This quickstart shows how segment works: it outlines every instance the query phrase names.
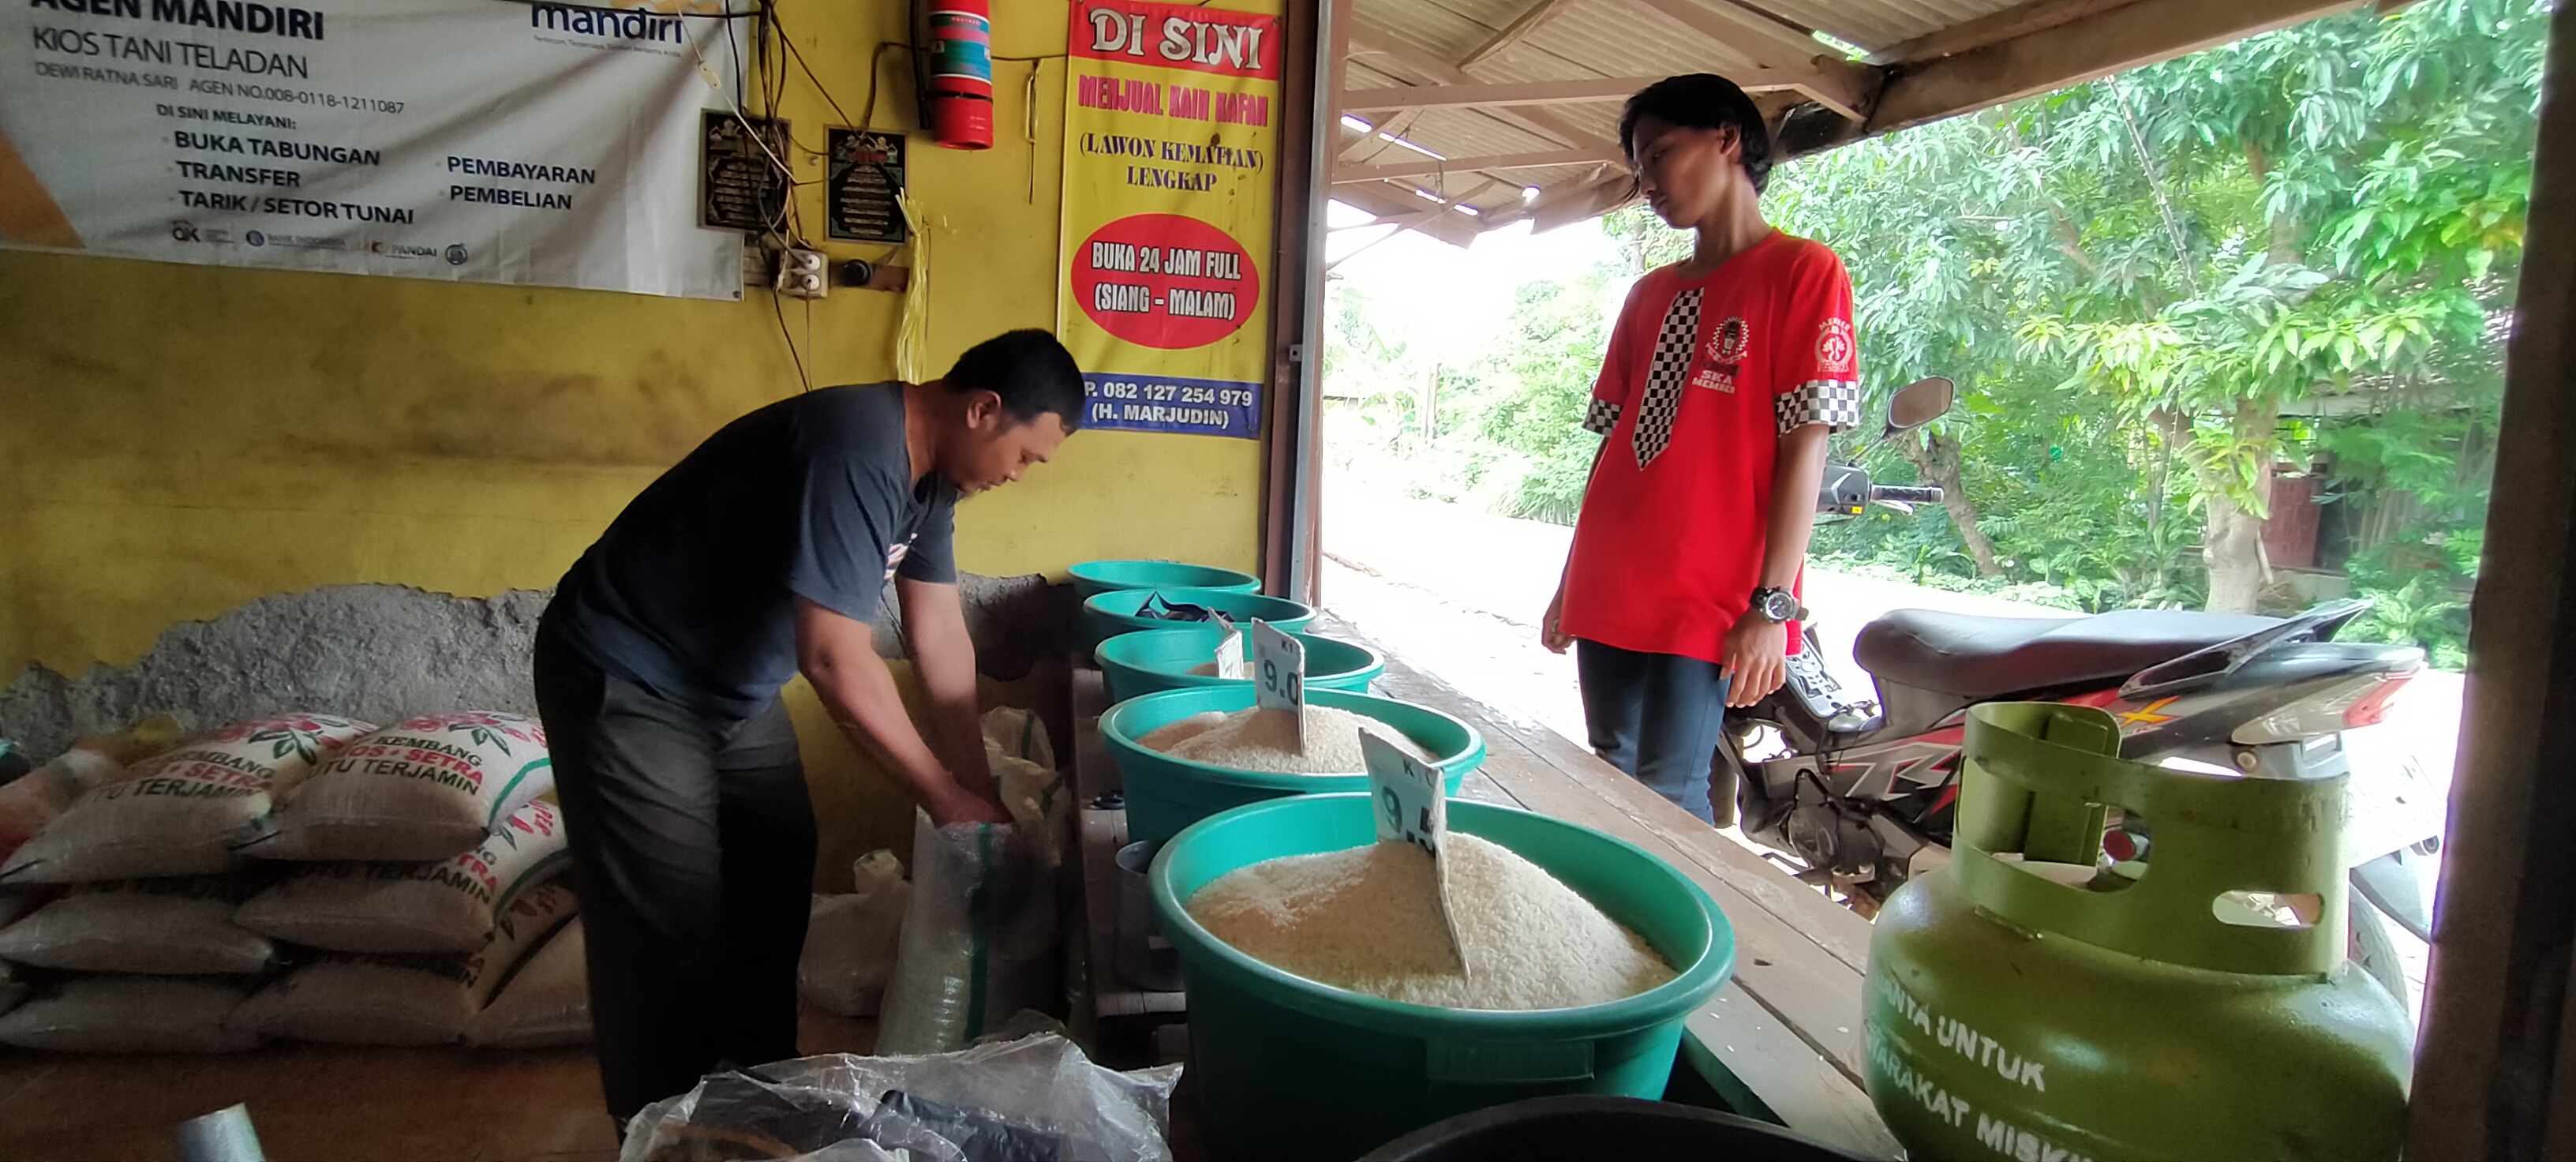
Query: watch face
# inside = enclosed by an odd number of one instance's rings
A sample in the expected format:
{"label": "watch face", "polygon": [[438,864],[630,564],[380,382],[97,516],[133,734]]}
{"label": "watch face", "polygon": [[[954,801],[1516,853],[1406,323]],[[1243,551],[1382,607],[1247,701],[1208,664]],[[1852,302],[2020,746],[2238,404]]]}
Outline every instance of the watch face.
{"label": "watch face", "polygon": [[1762,612],[1773,621],[1783,622],[1793,619],[1797,612],[1798,606],[1794,597],[1786,591],[1774,589],[1761,594]]}

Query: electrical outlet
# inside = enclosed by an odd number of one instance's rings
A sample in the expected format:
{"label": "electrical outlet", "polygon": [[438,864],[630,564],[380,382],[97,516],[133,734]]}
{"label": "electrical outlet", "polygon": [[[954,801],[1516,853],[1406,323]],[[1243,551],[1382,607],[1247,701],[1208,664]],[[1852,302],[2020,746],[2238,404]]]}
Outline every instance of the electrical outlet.
{"label": "electrical outlet", "polygon": [[788,248],[779,251],[774,286],[777,292],[790,297],[813,299],[827,297],[831,280],[824,255],[814,250]]}

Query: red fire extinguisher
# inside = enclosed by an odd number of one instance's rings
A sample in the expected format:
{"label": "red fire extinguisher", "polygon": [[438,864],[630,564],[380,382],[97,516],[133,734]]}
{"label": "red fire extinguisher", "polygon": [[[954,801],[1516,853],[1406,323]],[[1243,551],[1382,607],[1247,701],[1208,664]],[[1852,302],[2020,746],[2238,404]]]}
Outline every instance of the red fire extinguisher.
{"label": "red fire extinguisher", "polygon": [[929,113],[935,140],[944,147],[975,150],[991,148],[993,140],[993,95],[990,44],[990,0],[931,0],[927,19],[933,43],[929,85]]}

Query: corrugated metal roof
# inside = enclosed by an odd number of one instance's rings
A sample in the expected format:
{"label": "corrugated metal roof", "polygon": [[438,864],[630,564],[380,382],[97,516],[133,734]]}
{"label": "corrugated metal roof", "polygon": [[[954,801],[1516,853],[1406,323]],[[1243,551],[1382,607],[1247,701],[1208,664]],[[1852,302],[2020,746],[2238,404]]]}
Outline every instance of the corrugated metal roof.
{"label": "corrugated metal roof", "polygon": [[[1524,41],[1492,59],[1491,79],[1539,81],[1577,76],[1657,76],[1706,71],[1725,72],[1752,63],[1745,55],[1728,49],[1656,11],[1629,3],[1590,0],[1537,27]],[[1521,74],[1506,78],[1507,70]]]}
{"label": "corrugated metal roof", "polygon": [[[1565,0],[1515,42],[1470,65],[1457,65],[1546,0],[1352,0],[1353,13],[1368,31],[1345,65],[1345,87],[1354,90],[1462,83],[1503,85],[1604,78],[1639,78],[1705,71],[1730,75],[1759,63],[1786,68],[1776,41],[1733,49],[1726,39],[1659,11],[1673,0]],[[1433,153],[1460,160],[1562,151],[1614,143],[1622,104],[1613,98],[1541,105],[1446,107],[1365,113],[1364,118]],[[2025,0],[1686,0],[1712,13],[1700,26],[1725,29],[1727,14],[1775,17],[1794,41],[1803,27],[1873,53],[2029,2]],[[1482,228],[1525,216],[1521,189],[1539,187],[1539,206],[1597,206],[1609,184],[1598,163],[1493,172],[1497,187],[1473,196]],[[1369,209],[1400,214],[1418,200],[1411,189],[1460,191],[1486,179],[1452,172],[1370,183]],[[1360,145],[1356,133],[1344,142],[1343,171],[1412,162],[1422,155],[1391,142]],[[1822,92],[1840,87],[1855,106],[1866,108],[1877,89],[1853,92],[1849,78],[1828,75],[1817,80]],[[1768,114],[1808,100],[1801,90],[1756,95]],[[1454,239],[1459,232],[1444,224],[1440,233]],[[1817,54],[1834,51],[1820,40]]]}
{"label": "corrugated metal roof", "polygon": [[2015,5],[2019,0],[1759,0],[1759,7],[1785,19],[1873,51]]}
{"label": "corrugated metal roof", "polygon": [[1355,11],[1360,18],[1383,27],[1400,37],[1408,48],[1439,60],[1455,62],[1489,39],[1496,28],[1461,15],[1444,6],[1424,0],[1355,0]]}

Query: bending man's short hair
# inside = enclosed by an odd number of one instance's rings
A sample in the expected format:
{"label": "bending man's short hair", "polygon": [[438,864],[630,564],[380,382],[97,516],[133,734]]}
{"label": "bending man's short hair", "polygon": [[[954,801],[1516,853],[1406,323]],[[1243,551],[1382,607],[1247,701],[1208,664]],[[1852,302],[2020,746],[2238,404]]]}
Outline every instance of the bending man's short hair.
{"label": "bending man's short hair", "polygon": [[961,355],[944,379],[950,391],[990,391],[999,396],[1005,413],[1014,424],[1030,422],[1047,413],[1057,414],[1066,432],[1078,429],[1084,408],[1084,387],[1081,373],[1071,354],[1050,332],[1038,329],[1012,330],[978,344]]}

